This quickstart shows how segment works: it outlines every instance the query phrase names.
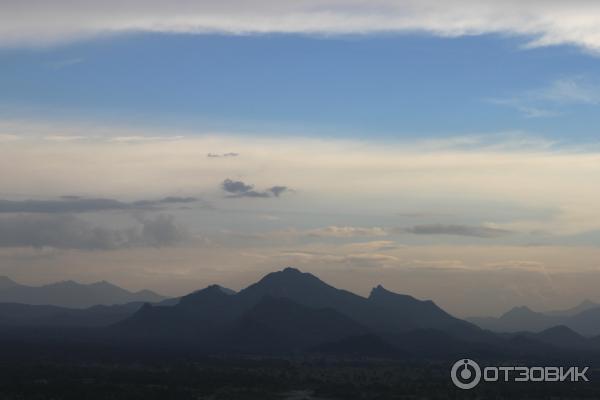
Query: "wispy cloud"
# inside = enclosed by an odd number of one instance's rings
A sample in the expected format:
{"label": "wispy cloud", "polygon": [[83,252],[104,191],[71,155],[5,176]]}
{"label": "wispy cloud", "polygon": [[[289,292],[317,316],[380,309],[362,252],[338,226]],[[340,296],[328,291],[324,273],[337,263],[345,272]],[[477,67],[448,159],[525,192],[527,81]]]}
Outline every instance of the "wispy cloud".
{"label": "wispy cloud", "polygon": [[69,142],[83,140],[89,139],[85,136],[67,135],[49,135],[44,137],[44,139],[49,141],[56,142]]}
{"label": "wispy cloud", "polygon": [[315,229],[305,232],[306,235],[316,237],[333,237],[340,238],[363,237],[370,237],[387,236],[388,232],[384,228],[378,227],[363,227],[341,226],[329,226],[327,227]]}
{"label": "wispy cloud", "polygon": [[108,140],[115,142],[133,143],[140,142],[146,142],[167,141],[175,141],[184,139],[184,136],[178,136],[180,135],[172,136],[149,136],[138,135],[134,136],[119,136],[111,138]]}
{"label": "wispy cloud", "polygon": [[270,33],[335,34],[387,32],[425,32],[435,35],[451,37],[492,33],[522,35],[527,42],[526,47],[572,44],[591,51],[600,51],[600,5],[594,2],[578,0],[568,2],[526,1],[463,0],[451,2],[443,2],[432,0],[382,0],[378,1],[354,0],[343,2],[332,0],[307,0],[300,2],[286,2],[266,0],[216,2],[205,0],[191,2],[183,0],[157,1],[132,0],[125,3],[118,0],[108,0],[101,2],[74,2],[66,0],[57,0],[50,3],[31,0],[4,3],[0,17],[0,43],[4,45],[43,44],[78,40],[102,35],[144,31],[153,32],[202,34],[215,32],[235,34]]}
{"label": "wispy cloud", "polygon": [[222,158],[235,157],[239,156],[239,153],[231,152],[227,152],[229,153],[208,153],[207,156],[209,158]]}
{"label": "wispy cloud", "polygon": [[490,99],[489,101],[495,104],[512,108],[518,111],[527,117],[532,118],[556,117],[564,113],[567,106],[580,105],[596,105],[600,104],[600,84],[587,80],[583,77],[570,77],[555,80],[545,87],[524,92],[511,97],[504,98]]}
{"label": "wispy cloud", "polygon": [[178,197],[172,196],[154,200],[141,200],[133,202],[123,202],[115,199],[99,198],[83,198],[76,196],[63,196],[59,200],[8,200],[0,199],[0,213],[77,213],[122,210],[150,210],[171,204],[182,204],[199,202],[201,200],[194,197]]}
{"label": "wispy cloud", "polygon": [[59,70],[73,66],[84,62],[84,58],[67,58],[69,59],[65,59],[51,62],[47,64],[50,68],[55,70]]}
{"label": "wispy cloud", "polygon": [[418,225],[404,229],[406,232],[418,235],[442,235],[465,236],[484,238],[495,238],[509,235],[515,233],[509,230],[494,227],[484,226],[456,225],[455,224],[430,224],[426,225]]}

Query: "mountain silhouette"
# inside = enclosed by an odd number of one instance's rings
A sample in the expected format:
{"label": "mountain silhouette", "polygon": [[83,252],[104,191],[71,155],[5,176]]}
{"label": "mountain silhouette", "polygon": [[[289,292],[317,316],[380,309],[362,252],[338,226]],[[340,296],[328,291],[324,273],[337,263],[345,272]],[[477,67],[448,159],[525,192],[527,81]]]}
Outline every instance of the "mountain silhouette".
{"label": "mountain silhouette", "polygon": [[[291,267],[269,274],[237,293],[217,285],[212,285],[184,296],[151,304],[137,302],[118,305],[72,309],[48,305],[0,304],[0,338],[21,344],[53,349],[58,342],[65,349],[83,346],[97,352],[112,348],[119,354],[130,354],[134,357],[153,354],[163,357],[188,357],[212,355],[250,355],[287,356],[294,355],[420,359],[456,359],[467,355],[475,357],[545,357],[550,354],[565,356],[572,351],[583,352],[600,350],[600,337],[590,339],[583,337],[567,325],[545,327],[537,333],[520,330],[515,333],[495,334],[451,315],[431,301],[392,292],[379,285],[366,298],[334,287],[311,275]],[[582,330],[589,321],[600,321],[600,309],[592,308],[568,317],[548,316],[520,306],[505,314],[502,320],[516,325],[541,327],[543,323],[566,317],[572,324],[579,323]],[[103,282],[92,285],[80,285],[73,282],[63,282],[53,286],[68,289],[73,286],[114,289],[113,285]],[[7,279],[0,279],[0,286],[6,289],[22,286]]]}
{"label": "mountain silhouette", "polygon": [[588,299],[585,299],[574,307],[565,309],[545,311],[544,314],[552,316],[573,316],[590,309],[600,307],[600,304],[594,302]]}
{"label": "mountain silhouette", "polygon": [[571,309],[559,311],[553,311],[549,314],[533,311],[526,306],[516,307],[507,312],[498,318],[488,317],[478,317],[466,319],[482,328],[491,330],[497,332],[519,332],[523,331],[536,332],[540,332],[556,326],[565,326],[581,335],[588,336],[600,335],[600,306],[594,306],[594,302],[584,301],[577,306]]}
{"label": "mountain silhouette", "polygon": [[516,337],[525,338],[557,348],[566,349],[590,349],[598,347],[593,341],[577,333],[571,329],[563,325],[559,325],[547,329],[537,333],[527,332],[521,332],[514,334]]}
{"label": "mountain silhouette", "polygon": [[33,305],[51,305],[72,308],[85,308],[97,305],[111,305],[135,302],[154,302],[160,301],[165,298],[149,290],[144,290],[136,292],[131,292],[105,281],[88,284],[83,284],[72,281],[65,281],[39,286],[32,286],[22,285],[6,277],[0,277],[0,303],[17,303]]}
{"label": "mountain silhouette", "polygon": [[269,273],[257,282],[234,294],[215,284],[182,297],[176,305],[147,304],[130,317],[115,325],[114,329],[126,336],[158,340],[165,342],[184,341],[194,346],[240,352],[256,352],[299,351],[315,348],[328,342],[336,352],[348,344],[344,340],[369,335],[379,336],[379,344],[384,343],[382,337],[420,329],[433,329],[441,335],[449,335],[470,340],[488,340],[490,335],[474,325],[451,316],[432,302],[418,300],[410,296],[393,293],[380,286],[374,289],[369,297],[365,298],[327,284],[311,274],[302,272],[294,268],[286,268],[281,271]]}
{"label": "mountain silhouette", "polygon": [[67,327],[71,326],[84,327],[99,327],[108,326],[129,317],[139,309],[144,303],[134,302],[121,305],[114,305],[108,306],[102,305],[98,305],[83,309],[74,309],[49,305],[32,305],[13,303],[0,303],[0,326],[7,326],[14,327],[19,326],[52,327]]}
{"label": "mountain silhouette", "polygon": [[284,297],[277,298],[265,295],[255,306],[248,310],[240,317],[227,337],[229,343],[227,347],[231,350],[266,353],[304,351],[325,342],[337,341],[352,336],[367,334],[370,330],[346,316],[330,308],[313,308],[304,306]]}

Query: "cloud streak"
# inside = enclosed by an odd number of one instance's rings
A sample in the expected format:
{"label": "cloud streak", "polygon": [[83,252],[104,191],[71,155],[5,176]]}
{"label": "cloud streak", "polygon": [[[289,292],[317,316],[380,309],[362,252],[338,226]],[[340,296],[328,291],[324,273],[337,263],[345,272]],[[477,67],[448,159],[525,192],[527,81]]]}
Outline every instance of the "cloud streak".
{"label": "cloud streak", "polygon": [[50,2],[38,0],[4,2],[0,16],[0,43],[6,46],[57,43],[105,35],[140,32],[189,33],[195,34],[212,33],[246,34],[261,33],[341,34],[364,34],[382,32],[426,32],[434,35],[450,37],[495,33],[499,34],[520,35],[526,38],[528,47],[571,44],[593,51],[600,51],[600,5],[594,2],[579,0],[569,2],[533,0],[526,2],[510,0],[500,2],[491,0],[463,0],[451,2],[428,0],[379,0],[375,1],[355,0],[306,0],[291,2],[268,0],[255,0],[251,1],[233,0],[218,2],[203,0],[191,2],[183,0],[163,1],[132,0],[127,2],[108,0],[102,2],[57,0]]}
{"label": "cloud streak", "polygon": [[31,247],[38,248],[49,247],[61,249],[94,250],[107,250],[143,246],[161,247],[175,245],[185,240],[188,236],[186,232],[176,224],[173,217],[161,214],[154,219],[144,219],[138,225],[123,229],[113,229],[96,226],[74,215],[18,214],[17,215],[0,216],[0,247]]}
{"label": "cloud streak", "polygon": [[509,230],[491,227],[483,226],[458,225],[452,224],[448,225],[442,224],[430,224],[426,225],[418,225],[404,229],[406,232],[418,235],[444,235],[463,236],[485,238],[494,238],[506,236],[512,234],[513,232]]}
{"label": "cloud streak", "polygon": [[4,200],[0,199],[0,213],[77,213],[122,210],[148,210],[157,209],[163,206],[174,204],[181,204],[198,202],[199,199],[192,197],[181,197],[171,196],[156,200],[143,200],[132,202],[123,202],[115,199],[99,198],[81,198],[77,196],[63,196],[58,200]]}

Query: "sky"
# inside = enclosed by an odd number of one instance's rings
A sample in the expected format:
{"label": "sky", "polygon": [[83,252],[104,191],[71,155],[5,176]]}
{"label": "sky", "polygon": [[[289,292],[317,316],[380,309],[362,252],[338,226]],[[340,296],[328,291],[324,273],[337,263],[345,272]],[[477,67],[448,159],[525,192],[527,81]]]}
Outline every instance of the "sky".
{"label": "sky", "polygon": [[6,1],[0,1],[0,274],[33,285],[70,279],[85,282],[107,280],[133,290],[148,288],[166,295],[181,295],[216,282],[238,290],[270,271],[292,265],[364,296],[379,283],[391,290],[432,300],[458,316],[497,314],[523,303],[539,310],[573,306],[587,297],[599,302],[600,265],[600,144],[597,131],[600,121],[600,6],[590,2],[394,1],[155,1]]}

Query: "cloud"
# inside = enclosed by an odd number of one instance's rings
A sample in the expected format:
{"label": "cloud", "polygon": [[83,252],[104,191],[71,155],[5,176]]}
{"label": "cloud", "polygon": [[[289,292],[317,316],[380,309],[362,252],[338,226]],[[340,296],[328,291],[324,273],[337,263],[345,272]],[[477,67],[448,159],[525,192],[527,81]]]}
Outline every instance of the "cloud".
{"label": "cloud", "polygon": [[20,140],[21,138],[20,136],[9,134],[0,134],[0,143],[3,142],[11,142]]}
{"label": "cloud", "polygon": [[241,181],[234,181],[230,179],[225,179],[221,185],[223,190],[230,194],[226,197],[233,198],[243,198],[241,197],[259,198],[280,197],[281,194],[291,190],[287,186],[274,186],[263,191],[258,191],[254,190],[254,185],[247,184]]}
{"label": "cloud", "polygon": [[175,136],[149,136],[137,135],[135,136],[119,136],[111,138],[110,141],[115,142],[131,143],[142,142],[153,142],[172,141],[176,141],[184,139],[184,136],[179,135]]}
{"label": "cloud", "polygon": [[386,268],[396,264],[401,260],[397,257],[392,255],[372,252],[359,253],[339,254],[315,252],[299,251],[282,251],[279,255],[280,258],[284,259],[287,264],[302,265],[309,265],[313,266],[317,265],[338,264],[354,268]]}
{"label": "cloud", "polygon": [[142,222],[143,227],[141,233],[140,242],[144,244],[156,247],[175,245],[188,237],[188,234],[175,224],[174,216],[161,214],[154,219],[144,220]]}
{"label": "cloud", "polygon": [[71,135],[49,135],[44,137],[45,140],[56,142],[69,142],[83,140],[89,139],[85,136]]}
{"label": "cloud", "polygon": [[132,202],[123,202],[115,199],[99,198],[84,198],[77,196],[68,195],[62,197],[58,200],[6,200],[0,199],[0,213],[76,213],[106,211],[121,210],[155,209],[162,205],[198,202],[199,199],[192,197],[179,197],[171,196],[156,200],[143,200]]}
{"label": "cloud", "polygon": [[231,152],[227,153],[208,153],[207,156],[209,158],[219,158],[238,157],[239,155],[239,153]]}
{"label": "cloud", "polygon": [[492,227],[482,226],[456,225],[431,224],[426,225],[418,225],[404,229],[407,232],[419,235],[447,235],[464,236],[486,238],[493,238],[505,236],[512,234],[513,232],[509,230],[501,229]]}
{"label": "cloud", "polygon": [[362,237],[374,237],[387,236],[388,232],[384,228],[378,227],[374,227],[366,228],[362,227],[340,226],[327,226],[329,227],[320,228],[307,231],[305,234],[309,236],[318,237],[332,237],[339,238]]}
{"label": "cloud", "polygon": [[51,69],[58,70],[70,67],[81,63],[84,62],[84,58],[71,58],[67,59],[56,61],[49,63],[48,64],[48,65]]}
{"label": "cloud", "polygon": [[496,99],[491,99],[490,102],[500,105],[513,108],[521,113],[525,116],[531,118],[554,117],[562,114],[565,107],[571,105],[596,105],[600,104],[600,85],[585,79],[581,76],[561,78],[552,82],[545,87],[525,92],[512,97]]}
{"label": "cloud", "polygon": [[142,220],[138,225],[123,229],[113,229],[96,226],[74,215],[32,214],[19,214],[7,216],[0,216],[0,247],[32,247],[36,248],[49,247],[61,249],[100,250],[106,250],[142,246],[151,246],[156,247],[171,246],[183,241],[188,237],[186,232],[176,225],[172,216],[164,215],[159,215],[154,219]]}
{"label": "cloud", "polygon": [[[596,217],[600,211],[600,186],[592,184],[600,178],[600,143],[563,140],[559,142],[527,133],[501,132],[489,135],[476,134],[432,140],[406,139],[383,143],[350,139],[229,135],[187,135],[185,140],[164,142],[141,142],[134,145],[88,140],[56,145],[35,138],[58,132],[76,135],[86,131],[84,126],[53,121],[24,121],[7,124],[0,121],[0,130],[31,138],[0,145],[0,171],[11,171],[1,176],[0,198],[13,200],[30,194],[35,199],[51,199],[61,194],[104,193],[115,199],[147,199],[150,193],[179,193],[192,187],[195,193],[207,193],[215,205],[228,208],[244,200],[247,215],[270,214],[285,217],[285,227],[362,226],[407,226],[431,223],[477,224],[469,221],[494,221],[505,229],[519,232],[550,231],[558,243],[563,237],[600,229],[600,221]],[[287,201],[277,202],[277,209],[264,209],[265,204],[276,200],[273,194],[263,202],[226,198],[230,194],[217,186],[227,177],[231,178],[242,174],[263,183],[251,189],[259,193],[279,182],[290,188],[303,188]],[[205,157],[208,148],[238,149],[244,156],[233,163]],[[414,210],[427,212],[408,215],[424,217],[422,221],[404,221],[397,213]],[[127,128],[95,125],[95,129],[127,135]],[[146,132],[154,136],[166,134],[157,128]],[[532,242],[531,238],[520,236],[514,240]],[[237,178],[249,187],[248,178]],[[195,208],[207,208],[200,204],[189,204]],[[215,218],[213,225],[222,224]]]}
{"label": "cloud", "polygon": [[195,34],[214,33],[242,34],[269,33],[331,34],[363,34],[383,32],[422,32],[445,37],[490,34],[522,35],[527,41],[526,47],[532,47],[565,44],[575,45],[591,51],[600,51],[600,5],[596,2],[576,0],[570,2],[533,0],[529,1],[462,0],[450,2],[431,0],[379,0],[375,1],[357,0],[308,0],[289,2],[270,0],[234,0],[219,2],[201,0],[192,2],[184,0],[161,1],[133,0],[125,2],[118,0],[106,0],[101,2],[58,0],[50,2],[38,0],[4,2],[0,16],[0,43],[5,46],[49,44],[79,40],[104,35],[138,32],[187,33]]}

